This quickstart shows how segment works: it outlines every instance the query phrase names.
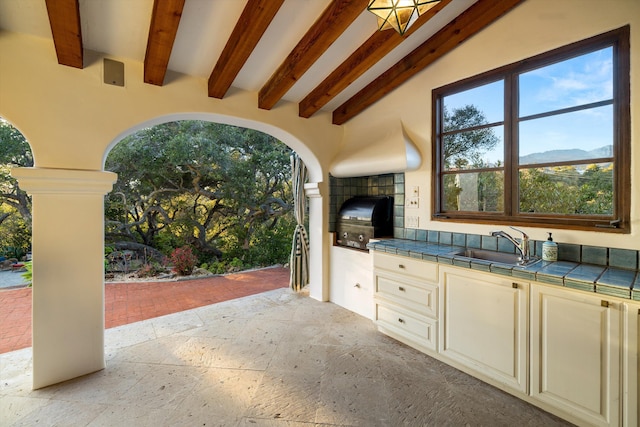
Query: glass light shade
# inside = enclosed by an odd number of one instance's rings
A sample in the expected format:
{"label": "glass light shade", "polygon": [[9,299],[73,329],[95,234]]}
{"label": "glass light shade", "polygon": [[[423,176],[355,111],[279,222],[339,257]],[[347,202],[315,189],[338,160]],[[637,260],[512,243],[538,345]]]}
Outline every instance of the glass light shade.
{"label": "glass light shade", "polygon": [[414,21],[441,0],[370,0],[367,10],[371,12],[377,16],[379,30],[394,29],[402,36]]}

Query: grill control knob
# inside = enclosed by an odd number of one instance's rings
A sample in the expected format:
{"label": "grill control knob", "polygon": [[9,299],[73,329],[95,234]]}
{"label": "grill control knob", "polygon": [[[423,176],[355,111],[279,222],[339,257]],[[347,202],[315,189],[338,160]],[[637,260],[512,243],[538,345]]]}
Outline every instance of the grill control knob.
{"label": "grill control knob", "polygon": [[363,235],[359,235],[358,238],[360,242],[364,241],[364,237]]}

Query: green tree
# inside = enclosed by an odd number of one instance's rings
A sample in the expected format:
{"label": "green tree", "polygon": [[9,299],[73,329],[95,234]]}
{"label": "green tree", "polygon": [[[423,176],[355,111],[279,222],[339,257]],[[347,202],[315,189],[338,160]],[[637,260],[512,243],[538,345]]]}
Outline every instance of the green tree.
{"label": "green tree", "polygon": [[204,261],[213,258],[221,259],[224,251],[234,251],[246,258],[255,236],[267,230],[277,230],[281,218],[291,215],[292,197],[290,186],[290,149],[273,137],[257,131],[219,124],[197,121],[181,121],[168,123],[140,131],[117,144],[107,158],[106,168],[119,174],[119,179],[107,200],[107,240],[133,241],[157,248],[167,253],[173,248],[185,245],[192,246]]}
{"label": "green tree", "polygon": [[497,146],[499,139],[496,135],[493,128],[487,128],[473,129],[479,126],[487,126],[488,122],[483,112],[473,105],[467,105],[449,112],[445,106],[444,111],[443,132],[461,131],[449,134],[444,137],[443,156],[445,168],[466,168],[470,166],[474,168],[486,167],[483,161],[483,155]]}
{"label": "green tree", "polygon": [[542,168],[533,168],[520,170],[519,189],[520,212],[537,213],[549,213],[572,214],[576,212],[577,192],[577,188],[575,184],[574,168],[570,166],[562,166],[564,167]]}
{"label": "green tree", "polygon": [[[481,127],[489,124],[483,112],[473,105],[467,105],[450,112],[445,106],[443,113],[443,131],[448,134],[443,137],[443,161],[445,170],[465,170],[480,169],[490,167],[500,167],[501,160],[494,165],[488,165],[484,158],[485,154],[495,148],[501,140],[496,136],[493,128]],[[445,175],[443,181],[445,198],[444,203],[445,210],[462,210],[460,199],[462,191],[470,189],[461,185],[461,181],[477,183],[473,186],[476,192],[471,199],[477,201],[474,207],[464,206],[465,210],[469,209],[477,211],[498,211],[503,209],[503,188],[502,175],[494,172],[479,172],[472,171],[464,173]]]}
{"label": "green tree", "polygon": [[613,213],[613,164],[602,167],[596,164],[592,164],[587,167],[580,180],[581,184],[578,193],[578,207],[576,213],[583,214],[595,214],[600,215]]}
{"label": "green tree", "polygon": [[613,200],[613,177],[612,164],[605,167],[593,164],[586,167],[582,172],[575,166],[563,166],[523,169],[520,174],[520,211],[532,213],[558,213],[570,215],[608,215],[612,214]]}

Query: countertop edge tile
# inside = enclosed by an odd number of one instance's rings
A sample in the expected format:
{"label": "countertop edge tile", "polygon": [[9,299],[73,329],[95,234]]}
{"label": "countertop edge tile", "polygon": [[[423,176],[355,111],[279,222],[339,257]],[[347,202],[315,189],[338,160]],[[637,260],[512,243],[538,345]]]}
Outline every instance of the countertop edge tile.
{"label": "countertop edge tile", "polygon": [[[368,245],[369,249],[380,251],[442,264],[488,272],[503,276],[510,276],[542,283],[622,298],[634,301],[640,301],[640,273],[636,270],[629,270],[592,264],[583,264],[571,261],[543,262],[527,267],[519,267],[453,255],[454,252],[459,251],[462,247],[426,241],[426,242],[394,238],[373,243]],[[632,276],[629,282],[624,280],[610,282],[609,276],[619,271],[628,272],[635,275],[635,282]],[[621,274],[629,277],[627,273]]]}

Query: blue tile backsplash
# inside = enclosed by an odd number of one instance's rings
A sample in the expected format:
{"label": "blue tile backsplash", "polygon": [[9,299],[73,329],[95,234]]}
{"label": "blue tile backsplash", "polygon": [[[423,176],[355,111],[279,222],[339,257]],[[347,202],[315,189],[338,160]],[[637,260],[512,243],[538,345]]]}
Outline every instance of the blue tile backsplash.
{"label": "blue tile backsplash", "polygon": [[[412,241],[487,249],[513,253],[515,250],[513,245],[505,240],[493,236],[408,228],[404,228],[404,210],[405,182],[403,173],[354,178],[340,178],[330,177],[330,231],[335,231],[335,221],[339,208],[344,201],[351,197],[359,195],[394,195],[394,238],[399,239],[406,239]],[[640,251],[624,249],[562,243],[558,243],[558,261],[606,266],[626,270],[638,270],[640,266]],[[530,245],[532,255],[542,256],[542,241],[531,240]],[[640,289],[636,295],[640,299]],[[640,286],[640,273],[637,279]],[[638,284],[634,289],[638,289]]]}

